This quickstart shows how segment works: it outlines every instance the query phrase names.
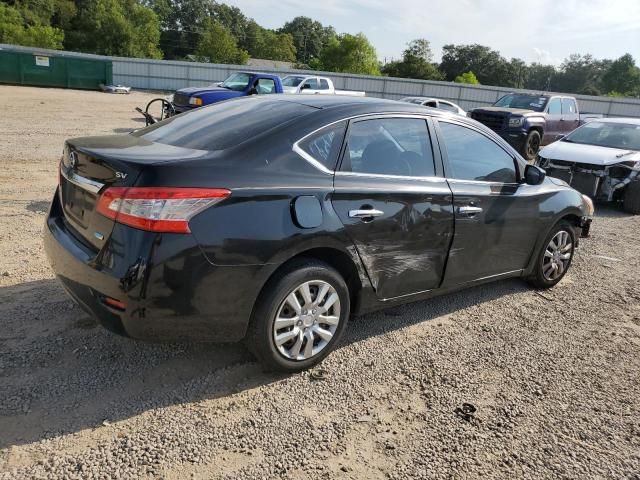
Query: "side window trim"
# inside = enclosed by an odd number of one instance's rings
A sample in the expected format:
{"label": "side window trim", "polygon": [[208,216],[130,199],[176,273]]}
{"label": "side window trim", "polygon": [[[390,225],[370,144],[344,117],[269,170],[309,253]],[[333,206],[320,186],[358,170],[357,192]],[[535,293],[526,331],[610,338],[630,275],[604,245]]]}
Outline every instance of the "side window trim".
{"label": "side window trim", "polygon": [[[493,139],[480,130],[471,125],[447,119],[440,119],[433,121],[435,129],[436,135],[444,169],[443,175],[446,180],[461,183],[481,184],[490,185],[521,185],[523,173],[519,159]],[[516,176],[516,182],[511,183],[481,180],[472,180],[460,179],[448,176],[450,169],[447,152],[442,132],[439,125],[441,122],[455,125],[469,129],[480,134],[488,140],[492,142],[513,159]]]}
{"label": "side window trim", "polygon": [[[313,130],[293,143],[292,150],[316,168],[326,174],[334,175],[339,168],[342,160],[342,155],[346,141],[349,125],[349,118],[343,118],[329,123]],[[337,153],[338,157],[334,169],[332,170],[328,168],[319,160],[315,158],[299,145],[310,137],[325,129],[329,128],[345,121],[347,124],[344,130],[339,148]]]}
{"label": "side window trim", "polygon": [[[411,114],[368,114],[349,118],[339,155],[339,159],[336,166],[335,175],[344,176],[361,176],[379,178],[391,178],[434,181],[444,178],[444,173],[442,165],[442,157],[436,143],[435,137],[436,133],[433,127],[432,117],[427,115]],[[349,135],[353,124],[362,121],[382,119],[396,119],[417,119],[425,121],[432,151],[435,172],[435,176],[405,176],[399,175],[351,172],[342,171],[342,166],[348,142]]]}

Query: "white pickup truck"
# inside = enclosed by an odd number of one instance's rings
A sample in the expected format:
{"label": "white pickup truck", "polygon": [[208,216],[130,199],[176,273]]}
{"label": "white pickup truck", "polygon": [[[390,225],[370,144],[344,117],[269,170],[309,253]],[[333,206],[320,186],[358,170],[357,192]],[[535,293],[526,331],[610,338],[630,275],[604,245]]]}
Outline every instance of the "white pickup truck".
{"label": "white pickup truck", "polygon": [[336,90],[331,79],[324,77],[300,75],[288,75],[282,79],[283,88],[284,94],[305,94],[342,95],[365,96],[366,92],[358,91]]}

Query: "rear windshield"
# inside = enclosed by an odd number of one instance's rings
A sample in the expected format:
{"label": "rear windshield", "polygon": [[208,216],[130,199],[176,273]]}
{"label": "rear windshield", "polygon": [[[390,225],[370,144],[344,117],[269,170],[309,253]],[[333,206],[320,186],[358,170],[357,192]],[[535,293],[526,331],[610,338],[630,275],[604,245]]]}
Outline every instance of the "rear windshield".
{"label": "rear windshield", "polygon": [[544,110],[549,97],[521,94],[508,94],[499,99],[494,105],[497,107],[512,108],[533,110],[540,112]]}
{"label": "rear windshield", "polygon": [[154,142],[192,149],[216,151],[227,149],[263,133],[287,121],[315,110],[314,108],[288,101],[266,100],[253,97],[226,101],[178,115],[130,134]]}

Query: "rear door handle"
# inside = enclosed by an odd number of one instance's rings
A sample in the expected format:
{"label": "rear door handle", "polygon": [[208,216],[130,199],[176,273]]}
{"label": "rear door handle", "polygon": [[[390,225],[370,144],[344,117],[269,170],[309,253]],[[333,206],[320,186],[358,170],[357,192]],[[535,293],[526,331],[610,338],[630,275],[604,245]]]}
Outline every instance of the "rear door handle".
{"label": "rear door handle", "polygon": [[462,215],[465,215],[472,216],[476,214],[480,213],[484,210],[480,207],[470,206],[460,206],[462,207],[458,207],[458,213]]}
{"label": "rear door handle", "polygon": [[360,209],[356,210],[349,210],[349,218],[361,218],[359,219],[377,217],[382,216],[385,212],[375,209]]}

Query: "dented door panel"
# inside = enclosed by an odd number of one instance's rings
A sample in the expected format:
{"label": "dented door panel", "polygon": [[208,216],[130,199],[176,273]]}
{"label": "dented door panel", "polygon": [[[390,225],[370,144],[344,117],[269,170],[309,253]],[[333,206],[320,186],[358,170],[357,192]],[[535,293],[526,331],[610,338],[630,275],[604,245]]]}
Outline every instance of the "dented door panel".
{"label": "dented door panel", "polygon": [[[379,299],[387,299],[438,288],[441,282],[449,248],[453,235],[453,217],[452,194],[446,180],[439,178],[396,178],[388,176],[336,174],[335,189],[332,200],[332,204],[350,237],[354,243]],[[380,216],[366,218],[355,218],[350,215],[351,211],[368,209],[383,212]]]}

